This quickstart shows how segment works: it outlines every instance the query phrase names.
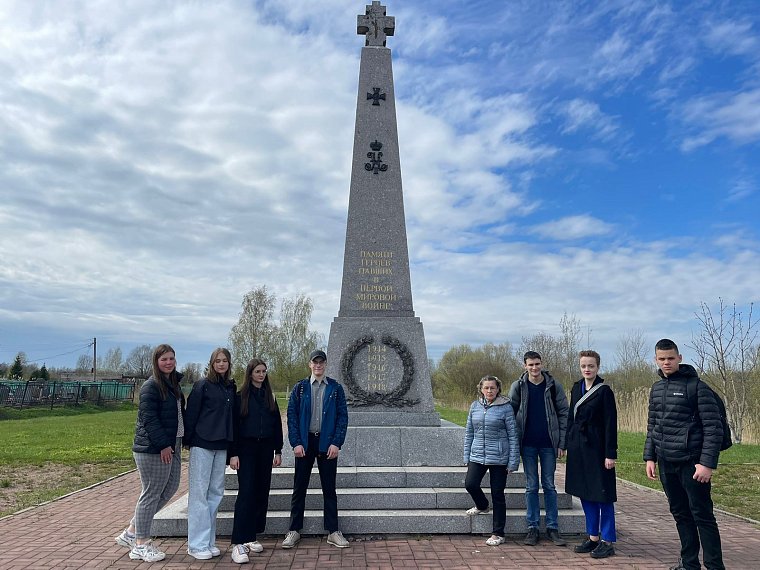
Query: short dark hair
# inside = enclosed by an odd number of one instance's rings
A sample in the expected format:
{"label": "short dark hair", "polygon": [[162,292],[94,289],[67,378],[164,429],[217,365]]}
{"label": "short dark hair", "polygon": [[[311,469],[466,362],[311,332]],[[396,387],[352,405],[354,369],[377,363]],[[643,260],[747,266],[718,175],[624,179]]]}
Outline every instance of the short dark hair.
{"label": "short dark hair", "polygon": [[598,367],[599,366],[600,366],[601,361],[599,353],[593,350],[583,350],[578,353],[579,359],[583,357],[590,357],[595,359]]}
{"label": "short dark hair", "polygon": [[675,342],[669,339],[665,338],[658,341],[655,346],[655,350],[663,350],[661,351],[675,350],[679,355],[680,353],[678,347]]}
{"label": "short dark hair", "polygon": [[526,351],[523,357],[523,362],[526,363],[528,359],[535,359],[542,360],[541,356],[538,352],[534,351]]}

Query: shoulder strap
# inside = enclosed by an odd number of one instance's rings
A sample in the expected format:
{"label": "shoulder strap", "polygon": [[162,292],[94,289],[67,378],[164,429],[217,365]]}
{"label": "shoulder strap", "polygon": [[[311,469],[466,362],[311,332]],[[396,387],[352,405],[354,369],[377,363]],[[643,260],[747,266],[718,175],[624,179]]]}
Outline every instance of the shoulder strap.
{"label": "shoulder strap", "polygon": [[588,398],[596,391],[601,388],[604,384],[600,382],[600,383],[593,385],[576,403],[573,410],[573,417],[575,417],[577,413],[577,409],[578,409],[580,405],[587,401]]}
{"label": "shoulder strap", "polygon": [[692,410],[692,419],[695,419],[698,413],[698,383],[702,380],[697,376],[697,380],[692,382],[687,381],[686,384],[687,399],[688,399],[690,406]]}

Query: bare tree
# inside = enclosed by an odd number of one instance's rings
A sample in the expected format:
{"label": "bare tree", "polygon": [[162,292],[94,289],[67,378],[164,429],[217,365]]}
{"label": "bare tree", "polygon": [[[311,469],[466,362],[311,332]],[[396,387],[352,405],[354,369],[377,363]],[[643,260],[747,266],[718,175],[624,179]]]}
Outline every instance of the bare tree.
{"label": "bare tree", "polygon": [[136,377],[146,378],[152,374],[152,354],[153,348],[149,345],[140,345],[131,350],[124,363],[124,369],[125,373],[132,375]]}
{"label": "bare tree", "polygon": [[700,303],[700,311],[694,314],[701,328],[697,334],[693,334],[691,347],[697,354],[697,364],[702,376],[706,380],[723,395],[726,406],[729,425],[735,442],[741,444],[744,427],[749,416],[753,381],[757,383],[758,369],[758,320],[753,314],[753,303],[750,303],[746,316],[737,307],[735,303],[728,305],[720,297],[718,305],[714,312],[705,302]]}
{"label": "bare tree", "polygon": [[81,373],[88,373],[92,372],[93,364],[93,359],[92,355],[86,354],[82,354],[78,356],[75,368],[76,372]]}
{"label": "bare tree", "polygon": [[186,363],[180,371],[183,375],[182,383],[185,384],[191,385],[203,377],[205,365],[198,363]]}
{"label": "bare tree", "polygon": [[531,336],[522,338],[518,356],[522,359],[523,352],[536,351],[541,355],[543,368],[549,372],[566,387],[570,386],[579,375],[578,366],[578,354],[582,337],[581,324],[575,315],[569,315],[565,312],[559,322],[560,335],[558,339],[544,332],[540,332]]}
{"label": "bare tree", "polygon": [[122,351],[120,347],[116,347],[112,348],[109,348],[105,356],[101,362],[100,358],[98,367],[99,371],[107,371],[113,373],[121,373],[123,366],[122,355]]}
{"label": "bare tree", "polygon": [[560,376],[564,381],[564,386],[568,389],[579,376],[579,364],[578,353],[580,349],[582,335],[581,332],[581,323],[574,314],[570,316],[565,312],[559,322],[560,336],[559,342],[560,368],[557,372],[561,372]]}
{"label": "bare tree", "polygon": [[272,321],[274,310],[275,298],[274,294],[270,294],[267,287],[263,285],[252,290],[245,294],[237,323],[233,326],[229,335],[229,341],[232,352],[235,373],[238,377],[249,361],[254,357],[261,358],[267,361],[270,359],[274,328]]}
{"label": "bare tree", "polygon": [[621,380],[628,389],[638,385],[651,385],[655,369],[651,362],[649,347],[642,329],[631,329],[620,336],[616,345],[616,366],[614,370],[616,379]]}
{"label": "bare tree", "polygon": [[304,372],[308,367],[308,357],[311,351],[315,350],[324,341],[318,333],[309,329],[313,306],[312,300],[301,292],[294,297],[283,299],[281,307],[279,324],[276,328],[275,339],[275,346],[273,350],[273,360],[274,372],[273,383],[281,387],[291,384],[303,376]]}

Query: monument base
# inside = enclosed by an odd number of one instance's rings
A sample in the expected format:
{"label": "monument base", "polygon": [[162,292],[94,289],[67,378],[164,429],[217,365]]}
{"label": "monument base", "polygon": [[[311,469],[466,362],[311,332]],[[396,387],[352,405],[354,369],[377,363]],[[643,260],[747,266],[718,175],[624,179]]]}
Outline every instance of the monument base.
{"label": "monument base", "polygon": [[[464,428],[444,420],[439,427],[364,426],[349,426],[346,439],[339,456],[339,465],[347,467],[446,467],[463,465]],[[282,466],[294,466],[294,457],[290,445],[284,445]]]}

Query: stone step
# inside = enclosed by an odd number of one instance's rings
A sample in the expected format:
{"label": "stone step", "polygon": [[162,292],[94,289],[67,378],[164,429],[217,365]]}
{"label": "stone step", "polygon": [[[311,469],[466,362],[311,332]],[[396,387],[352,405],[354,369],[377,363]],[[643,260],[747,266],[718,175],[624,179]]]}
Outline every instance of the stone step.
{"label": "stone step", "polygon": [[[363,488],[337,488],[339,510],[395,510],[454,509],[465,510],[473,506],[473,501],[464,488],[385,488],[381,489]],[[270,492],[269,507],[270,511],[289,511],[292,491],[288,489],[274,489]],[[505,494],[508,509],[526,509],[524,489],[507,489]],[[306,509],[321,510],[323,503],[322,495],[320,489],[308,489],[306,500]],[[227,489],[220,506],[220,512],[233,511],[238,491]],[[558,492],[558,509],[572,509],[572,496]],[[543,508],[544,502],[543,493],[539,492],[539,499]],[[490,502],[490,490],[484,487],[484,491]]]}
{"label": "stone step", "polygon": [[[465,466],[445,467],[345,467],[339,466],[337,470],[336,488],[417,488],[422,487],[445,488],[463,488],[467,469]],[[294,471],[294,467],[282,467],[273,469],[271,489],[292,489]],[[507,488],[524,489],[526,475],[520,470],[508,475]],[[228,468],[226,472],[225,489],[238,489],[238,482],[236,472]],[[320,488],[320,482],[316,465],[312,472],[309,488]],[[482,482],[482,487],[488,487],[490,475],[486,474]]]}
{"label": "stone step", "polygon": [[[462,509],[413,509],[365,510],[341,508],[339,512],[340,526],[345,535],[362,534],[490,534],[492,527],[492,514],[473,516],[466,515]],[[187,536],[187,494],[155,515],[152,534],[159,536]],[[560,532],[577,535],[584,527],[584,514],[578,499],[572,499],[572,508],[560,510],[559,515]],[[289,513],[286,509],[268,512],[265,535],[283,535],[288,531]],[[302,535],[325,535],[321,510],[306,509]],[[508,509],[505,530],[508,535],[525,534],[525,509]],[[220,512],[217,521],[217,536],[230,536],[232,531],[233,512]],[[544,517],[542,510],[541,523],[543,529]]]}

